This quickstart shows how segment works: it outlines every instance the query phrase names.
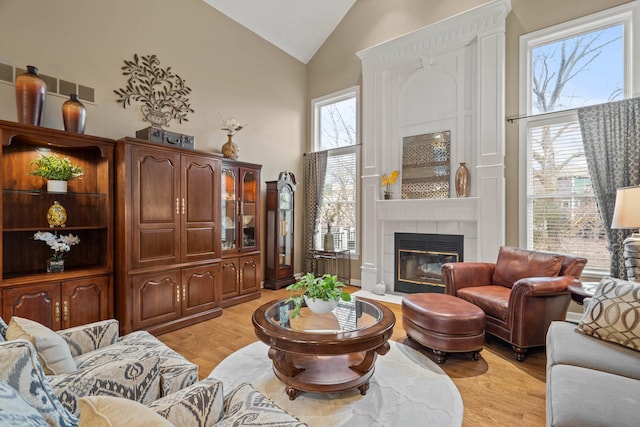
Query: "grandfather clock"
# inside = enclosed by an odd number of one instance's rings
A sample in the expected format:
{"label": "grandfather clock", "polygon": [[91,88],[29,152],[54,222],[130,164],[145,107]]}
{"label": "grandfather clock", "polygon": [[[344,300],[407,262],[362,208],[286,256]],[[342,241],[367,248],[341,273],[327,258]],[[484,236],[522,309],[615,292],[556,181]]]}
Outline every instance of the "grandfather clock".
{"label": "grandfather clock", "polygon": [[266,232],[267,246],[264,287],[270,289],[279,289],[296,281],[293,275],[294,253],[294,194],[296,186],[295,176],[289,172],[285,171],[280,173],[277,181],[267,181],[266,209],[267,213],[267,228]]}

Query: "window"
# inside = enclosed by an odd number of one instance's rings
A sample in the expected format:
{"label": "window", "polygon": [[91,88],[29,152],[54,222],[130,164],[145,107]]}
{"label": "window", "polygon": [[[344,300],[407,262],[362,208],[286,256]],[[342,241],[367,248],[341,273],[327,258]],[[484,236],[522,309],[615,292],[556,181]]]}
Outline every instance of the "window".
{"label": "window", "polygon": [[358,252],[357,243],[359,239],[358,227],[359,217],[359,157],[360,153],[359,134],[359,88],[356,87],[313,100],[313,151],[328,151],[327,167],[324,183],[323,199],[320,204],[319,227],[316,231],[314,242],[316,250],[324,247],[324,235],[331,229],[336,250],[350,250],[353,254]]}
{"label": "window", "polygon": [[521,184],[521,194],[527,194],[520,212],[526,212],[526,221],[522,221],[521,239],[529,249],[571,253],[587,257],[589,269],[604,273],[609,271],[610,259],[606,230],[598,212],[583,147],[580,128],[576,112],[577,108],[621,99],[630,96],[630,37],[631,9],[627,5],[522,36],[520,42],[520,114],[527,117],[520,123],[521,171],[524,175]]}

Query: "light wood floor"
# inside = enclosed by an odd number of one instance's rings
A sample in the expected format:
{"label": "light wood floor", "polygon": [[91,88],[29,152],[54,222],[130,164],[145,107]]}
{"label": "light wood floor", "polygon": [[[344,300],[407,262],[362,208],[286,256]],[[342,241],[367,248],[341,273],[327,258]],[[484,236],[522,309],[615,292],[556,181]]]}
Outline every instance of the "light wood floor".
{"label": "light wood floor", "polygon": [[[486,344],[479,361],[473,361],[470,355],[458,354],[450,356],[444,364],[440,365],[456,385],[462,397],[464,405],[464,426],[545,426],[545,371],[546,357],[543,348],[532,351],[524,362],[518,362],[512,357],[510,347],[495,337]],[[191,361],[199,365],[201,377],[206,377],[217,364],[233,352],[257,340],[251,321],[252,312],[263,303],[288,296],[288,291],[263,290],[262,298],[225,309],[220,317],[162,335],[158,338]],[[400,306],[396,304],[386,304],[394,311],[396,322],[392,340],[409,345],[420,350],[434,361],[433,352],[421,348],[407,338],[402,326]],[[354,291],[360,288],[350,288]]]}

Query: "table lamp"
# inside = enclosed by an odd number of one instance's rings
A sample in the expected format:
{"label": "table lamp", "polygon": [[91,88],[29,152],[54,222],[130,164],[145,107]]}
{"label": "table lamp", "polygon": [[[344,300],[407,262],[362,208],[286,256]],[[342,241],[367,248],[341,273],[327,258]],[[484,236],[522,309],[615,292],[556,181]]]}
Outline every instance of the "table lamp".
{"label": "table lamp", "polygon": [[[635,230],[640,228],[640,186],[619,188],[617,191],[614,212],[611,227],[613,229],[633,229]],[[627,276],[629,280],[637,281],[636,278],[640,278],[640,233],[634,233],[625,239],[623,243],[624,248],[623,255],[627,272]]]}

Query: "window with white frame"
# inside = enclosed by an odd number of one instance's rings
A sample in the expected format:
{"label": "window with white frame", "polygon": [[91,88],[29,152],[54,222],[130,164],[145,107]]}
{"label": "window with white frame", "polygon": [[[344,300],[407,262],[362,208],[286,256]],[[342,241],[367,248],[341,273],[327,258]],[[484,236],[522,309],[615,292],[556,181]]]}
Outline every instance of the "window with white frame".
{"label": "window with white frame", "polygon": [[359,159],[360,155],[359,132],[359,87],[355,87],[312,100],[313,118],[313,151],[327,151],[328,155],[326,172],[323,191],[323,197],[320,204],[319,227],[316,231],[314,245],[316,249],[323,249],[323,237],[330,229],[333,236],[335,250],[349,250],[353,253],[358,253],[359,229],[358,225],[359,219]]}
{"label": "window with white frame", "polygon": [[631,6],[612,9],[522,36],[520,42],[520,114],[525,117],[520,124],[521,169],[521,193],[526,194],[521,211],[526,213],[526,221],[522,221],[521,238],[529,249],[571,253],[587,257],[589,270],[607,272],[610,265],[610,256],[605,228],[598,211],[585,156],[576,109],[585,106],[619,100],[630,96],[631,36]]}

